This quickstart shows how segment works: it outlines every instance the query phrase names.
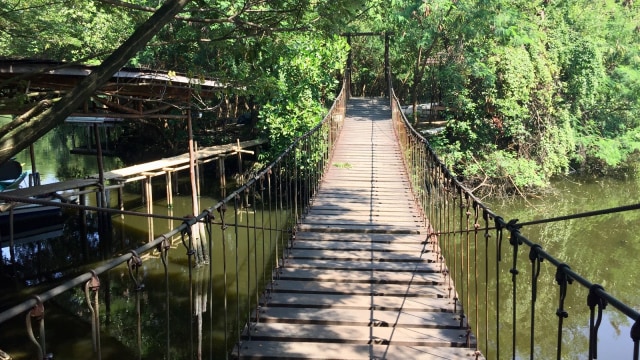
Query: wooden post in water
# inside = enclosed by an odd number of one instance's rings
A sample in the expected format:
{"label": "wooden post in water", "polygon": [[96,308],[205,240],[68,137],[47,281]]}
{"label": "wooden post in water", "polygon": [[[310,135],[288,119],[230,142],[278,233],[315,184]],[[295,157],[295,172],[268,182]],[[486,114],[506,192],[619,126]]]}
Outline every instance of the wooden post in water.
{"label": "wooden post in water", "polygon": [[35,186],[40,185],[40,178],[38,173],[37,172],[36,168],[35,153],[34,146],[32,143],[30,146],[30,158],[32,171],[29,177],[29,186]]}
{"label": "wooden post in water", "polygon": [[10,264],[13,264],[12,271],[12,275],[15,275],[16,273],[17,268],[15,260],[14,236],[14,205],[16,205],[12,203],[10,207],[9,222],[9,229],[10,245],[9,243],[10,249],[9,248],[10,254]]}
{"label": "wooden post in water", "polygon": [[225,156],[221,154],[218,158],[218,165],[219,179],[220,185],[221,197],[223,200],[226,196],[226,191],[225,160]]}
{"label": "wooden post in water", "polygon": [[[190,107],[187,111],[188,134],[189,138],[189,161],[192,202],[192,216],[196,216],[199,214],[198,189],[196,175],[196,163],[195,146],[193,138],[193,130],[191,112]],[[193,244],[195,247],[196,265],[200,265],[204,263],[208,260],[208,254],[204,253],[206,239],[201,228],[203,225],[199,221],[192,225],[192,236]]]}
{"label": "wooden post in water", "polygon": [[194,175],[196,180],[196,184],[197,196],[199,198],[201,193],[200,178],[200,168],[199,163],[197,157],[198,146],[197,141],[194,141],[195,152],[194,169],[195,167]]}
{"label": "wooden post in water", "polygon": [[[147,202],[146,207],[148,214],[153,214],[153,205],[152,182],[152,174],[145,174],[146,176],[145,182]],[[153,217],[148,217],[148,240],[149,242],[153,241]]]}
{"label": "wooden post in water", "polygon": [[[124,187],[124,183],[120,182],[119,181],[118,194],[118,207],[120,211],[124,211],[124,201],[123,196],[124,198],[124,193],[123,189]],[[123,217],[123,215],[120,216]]]}
{"label": "wooden post in water", "polygon": [[189,163],[191,188],[192,200],[192,215],[195,216],[199,214],[199,208],[197,194],[197,189],[195,167],[195,147],[193,137],[193,131],[191,113],[191,109],[187,109],[187,114],[188,130]]}
{"label": "wooden post in water", "polygon": [[[237,149],[236,147],[237,155],[238,168],[237,179],[239,180],[239,184],[236,184],[236,189],[238,186],[242,186],[244,185],[243,164],[242,157],[242,153],[240,149],[240,143],[238,138],[237,141]],[[247,199],[248,193],[244,192],[245,195],[243,201],[243,206],[247,206],[248,201]]]}
{"label": "wooden post in water", "polygon": [[173,195],[172,184],[173,170],[169,169],[166,169],[166,182],[167,202],[168,207],[170,210],[173,206]]}
{"label": "wooden post in water", "polygon": [[153,200],[152,187],[152,175],[150,174],[143,174],[146,176],[144,181],[145,191],[145,195],[146,207],[147,213],[151,214],[153,210],[152,205]]}
{"label": "wooden post in water", "polygon": [[[99,131],[98,124],[94,123],[93,125],[93,129],[96,146],[96,150],[99,174],[99,191],[97,195],[99,197],[98,202],[98,207],[103,208],[108,208],[108,202],[107,204],[105,185],[104,174],[103,157],[102,151]],[[108,214],[104,212],[100,212],[98,215],[98,219],[99,233],[101,237],[106,234],[106,231],[108,222],[107,220]]]}

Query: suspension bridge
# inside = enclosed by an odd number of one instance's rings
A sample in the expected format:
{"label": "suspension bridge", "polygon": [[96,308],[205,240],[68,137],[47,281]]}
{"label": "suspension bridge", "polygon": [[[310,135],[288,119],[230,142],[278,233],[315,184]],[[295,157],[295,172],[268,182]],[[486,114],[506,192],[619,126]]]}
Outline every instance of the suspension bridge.
{"label": "suspension bridge", "polygon": [[[383,99],[349,99],[344,89],[322,122],[292,144],[278,159],[255,174],[241,187],[195,217],[181,218],[181,225],[138,248],[96,265],[93,269],[0,312],[0,324],[24,314],[39,327],[27,326],[40,358],[47,357],[44,320],[45,303],[84,284],[91,328],[89,336],[94,348],[85,358],[109,358],[100,335],[106,331],[104,313],[114,312],[103,304],[112,290],[99,282],[116,268],[127,268],[136,291],[141,291],[144,278],[138,273],[145,261],[163,265],[166,282],[156,290],[166,295],[162,308],[145,322],[140,296],[136,295],[136,356],[147,359],[142,333],[162,333],[166,339],[153,356],[169,356],[177,346],[196,358],[285,359],[418,359],[503,358],[506,354],[516,359],[516,327],[521,327],[515,301],[518,270],[515,265],[519,247],[528,247],[532,266],[530,314],[530,359],[536,352],[536,270],[543,260],[555,267],[558,296],[557,359],[563,358],[563,324],[567,311],[563,305],[569,283],[578,283],[589,291],[589,358],[597,358],[598,322],[606,305],[629,318],[633,324],[630,336],[635,360],[640,338],[639,313],[587,279],[522,235],[517,221],[506,221],[492,212],[462,186],[430,149],[428,142],[411,128],[393,94]],[[507,273],[513,282],[512,316],[506,321],[489,316],[489,298],[500,309],[499,277],[504,277],[497,266],[493,274],[489,263],[498,261],[505,238],[513,249],[514,265]],[[183,245],[188,254],[188,304],[171,302],[178,292],[168,280],[170,254]],[[170,323],[176,324],[175,316],[189,324],[189,337],[177,345]],[[210,262],[204,267],[193,267],[197,251],[208,251]],[[198,232],[207,239],[204,249],[195,239]],[[215,287],[223,289],[221,299],[213,299]],[[208,286],[201,280],[208,270]],[[143,260],[141,254],[155,254]]]}
{"label": "suspension bridge", "polygon": [[475,341],[461,319],[463,310],[455,302],[438,258],[440,254],[436,239],[429,236],[430,230],[415,201],[392,124],[388,99],[351,99],[343,126],[328,167],[310,206],[301,217],[290,254],[280,270],[272,292],[265,296],[259,312],[247,328],[237,349],[239,358],[374,358],[378,359],[459,358],[474,355]]}

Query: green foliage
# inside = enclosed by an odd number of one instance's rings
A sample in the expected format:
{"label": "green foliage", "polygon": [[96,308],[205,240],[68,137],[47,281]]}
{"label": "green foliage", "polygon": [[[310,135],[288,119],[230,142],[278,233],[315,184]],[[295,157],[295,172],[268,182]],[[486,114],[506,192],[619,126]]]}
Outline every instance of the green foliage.
{"label": "green foliage", "polygon": [[[405,55],[400,65],[394,65],[394,71],[411,87],[411,81],[433,82],[419,86],[418,98],[440,103],[454,111],[448,113],[447,130],[431,141],[434,148],[471,184],[485,181],[501,183],[509,171],[514,186],[545,186],[548,178],[577,168],[585,172],[609,173],[618,168],[625,168],[638,151],[632,135],[639,126],[640,112],[640,38],[637,25],[640,19],[640,7],[635,3],[609,0],[601,2],[578,1],[549,4],[543,1],[502,1],[480,2],[462,0],[455,2],[449,12],[446,1],[429,2],[395,1],[393,24],[402,28],[401,49]],[[424,78],[410,76],[410,68],[429,59]],[[429,57],[420,58],[419,47],[433,45]],[[406,89],[399,92],[409,103]]]}
{"label": "green foliage", "polygon": [[501,150],[497,150],[489,153],[480,161],[466,164],[463,175],[468,176],[472,176],[478,173],[482,173],[493,179],[502,181],[510,185],[518,188],[533,187],[543,187],[547,185],[547,179],[541,171],[540,167],[536,162],[529,159],[519,158],[511,152]]}
{"label": "green foliage", "polygon": [[495,66],[497,77],[499,80],[497,84],[497,96],[495,100],[496,121],[500,121],[504,132],[504,136],[514,138],[514,142],[525,141],[527,130],[525,127],[526,121],[530,116],[528,105],[530,102],[531,91],[535,85],[536,78],[533,65],[530,59],[530,54],[522,47],[507,47],[498,50],[497,54],[490,59],[496,62]]}
{"label": "green foliage", "polygon": [[605,70],[602,55],[594,41],[587,38],[577,42],[575,44],[570,51],[568,62],[564,67],[564,73],[566,85],[566,101],[570,104],[571,108],[579,114],[584,111],[588,111],[596,106],[600,99],[600,88],[605,77]]}
{"label": "green foliage", "polygon": [[352,164],[351,164],[347,162],[337,162],[339,163],[334,163],[333,166],[342,169],[351,169],[353,167]]}
{"label": "green foliage", "polygon": [[7,0],[0,3],[0,52],[4,57],[19,58],[34,58],[63,61],[82,61],[88,63],[94,63],[107,55],[129,36],[137,22],[136,17],[117,7],[107,6],[95,1],[71,0],[56,1],[44,0]]}
{"label": "green foliage", "polygon": [[265,154],[265,160],[282,152],[296,138],[307,132],[321,120],[327,109],[324,105],[329,105],[339,84],[334,74],[342,71],[346,60],[347,48],[344,38],[337,37],[330,39],[326,39],[309,34],[289,36],[286,42],[276,44],[280,56],[278,62],[269,74],[261,79],[268,90],[261,95],[259,102],[264,103],[260,116],[260,122],[263,132],[270,140],[270,151]]}
{"label": "green foliage", "polygon": [[615,138],[606,138],[594,135],[589,135],[580,137],[578,143],[583,151],[583,156],[579,159],[591,174],[603,175],[623,173],[627,176],[630,169],[637,166],[629,161],[633,160],[637,162],[637,156],[632,156],[640,153],[640,129],[635,129]]}

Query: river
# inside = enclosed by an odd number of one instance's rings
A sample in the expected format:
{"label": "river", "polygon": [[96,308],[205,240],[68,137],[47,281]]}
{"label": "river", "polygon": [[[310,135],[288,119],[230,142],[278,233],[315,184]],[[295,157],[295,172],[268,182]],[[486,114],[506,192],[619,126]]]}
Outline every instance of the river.
{"label": "river", "polygon": [[[211,227],[212,258],[206,266],[195,266],[195,258],[187,256],[188,234],[174,236],[168,253],[166,270],[158,250],[144,255],[142,265],[131,270],[124,264],[100,276],[101,359],[164,359],[217,358],[224,357],[237,338],[236,324],[245,322],[250,307],[255,307],[257,288],[270,280],[277,240],[283,238],[282,232],[283,210],[275,208],[276,200],[256,190],[248,195],[253,206],[234,209],[234,204],[229,204],[224,219],[227,224],[239,224],[241,231],[222,229],[220,213],[215,213],[216,221]],[[0,278],[0,311],[12,305],[80,273],[86,272],[101,262],[140,246],[180,225],[181,219],[153,219],[130,215],[110,217],[109,235],[99,235],[96,216],[89,215],[87,229],[79,225],[76,211],[64,211],[56,223],[46,227],[58,230],[34,235],[32,223],[26,224],[21,244],[15,247],[15,262],[10,265],[10,253],[4,237]],[[91,337],[90,312],[83,289],[78,288],[61,294],[46,304],[46,351],[61,359],[96,359]],[[96,155],[71,155],[72,141],[69,127],[65,126],[48,134],[35,144],[36,165],[43,184],[98,173]],[[154,177],[154,202],[152,210],[155,215],[180,218],[192,212],[188,173],[182,171],[179,176],[178,190],[171,208],[166,203],[164,177]],[[23,314],[0,326],[0,349],[12,355],[14,360],[34,358],[36,348],[27,336]],[[201,171],[201,195],[198,199],[200,210],[215,205],[219,200],[220,189],[214,169],[203,167]],[[141,188],[140,184],[125,187],[126,210],[146,213],[146,206],[141,203]],[[29,151],[23,151],[15,157],[27,171],[31,169]],[[122,162],[114,158],[105,158],[105,171],[123,167]],[[229,182],[226,189],[233,190],[234,184]],[[115,205],[115,195],[110,202]]]}
{"label": "river", "polygon": [[[638,290],[640,275],[637,270],[637,255],[640,251],[640,211],[637,210],[522,227],[521,233],[575,271],[593,283],[600,284],[611,294],[634,309],[640,309],[640,297]],[[507,221],[514,219],[525,222],[637,204],[640,200],[639,179],[583,179],[564,177],[553,182],[554,192],[542,198],[504,202],[497,200],[487,202],[491,209]],[[559,305],[559,287],[555,281],[555,267],[543,261],[539,281],[536,305],[536,359],[555,358],[555,346],[557,339],[558,318],[555,313]],[[589,311],[587,304],[587,291],[580,285],[575,283],[568,286],[565,308],[570,316],[564,320],[563,345],[563,359],[584,359],[588,357]],[[633,346],[630,335],[631,321],[609,306],[605,310],[598,338],[598,359],[632,358]],[[517,337],[517,358],[529,359],[529,306],[531,302],[531,263],[528,257],[529,251],[527,247],[521,247],[518,261],[519,279],[517,309],[518,324]],[[505,263],[501,265],[502,279],[501,330],[505,333],[501,340],[501,358],[511,358],[511,273],[512,250],[506,238],[502,253]]]}

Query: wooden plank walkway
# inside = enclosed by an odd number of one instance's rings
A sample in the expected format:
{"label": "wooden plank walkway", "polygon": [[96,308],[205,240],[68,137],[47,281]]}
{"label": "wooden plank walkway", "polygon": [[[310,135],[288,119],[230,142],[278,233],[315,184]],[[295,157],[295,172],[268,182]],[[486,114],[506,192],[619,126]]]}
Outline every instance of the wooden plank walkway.
{"label": "wooden plank walkway", "polygon": [[325,176],[313,205],[299,227],[291,256],[287,259],[272,293],[261,308],[258,321],[251,324],[251,332],[245,332],[237,356],[244,359],[447,359],[475,358],[475,343],[472,349],[466,349],[466,330],[460,328],[460,314],[453,312],[453,304],[434,252],[434,245],[427,242],[425,225],[415,206],[391,122],[388,99],[351,99],[348,105],[347,116],[332,159],[332,165]]}
{"label": "wooden plank walkway", "polygon": [[[180,155],[166,158],[106,172],[103,175],[105,180],[118,180],[124,182],[128,182],[140,180],[148,175],[158,176],[164,174],[168,171],[175,171],[184,169],[189,167],[189,153],[185,153]],[[210,161],[219,156],[227,156],[242,151],[247,148],[254,147],[266,143],[265,139],[257,139],[231,144],[217,145],[200,149],[196,153],[196,160],[202,163]],[[93,178],[99,178],[99,173],[91,176]]]}

